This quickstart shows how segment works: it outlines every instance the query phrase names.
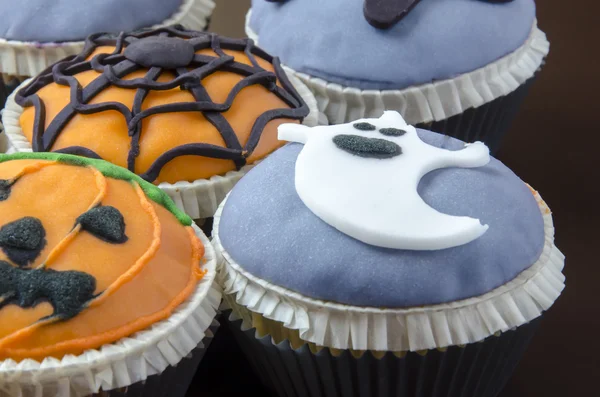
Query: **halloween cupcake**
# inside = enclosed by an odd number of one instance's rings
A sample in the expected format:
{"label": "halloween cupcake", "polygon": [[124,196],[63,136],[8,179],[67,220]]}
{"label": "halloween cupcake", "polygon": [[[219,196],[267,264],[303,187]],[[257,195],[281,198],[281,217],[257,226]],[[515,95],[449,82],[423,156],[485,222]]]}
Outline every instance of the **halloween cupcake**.
{"label": "halloween cupcake", "polygon": [[207,238],[173,203],[162,191],[126,170],[103,161],[56,153],[20,153],[0,156],[0,396],[88,396],[98,392],[103,396],[131,395],[183,397],[204,350],[203,344],[212,336],[211,326],[220,300],[220,291],[214,281],[216,266],[215,252]]}
{"label": "halloween cupcake", "polygon": [[209,33],[190,31],[174,26],[151,31],[111,36],[100,34],[90,36],[83,52],[76,57],[62,61],[24,85],[11,96],[3,113],[3,120],[10,143],[15,151],[56,152],[67,153],[103,159],[128,169],[167,192],[180,208],[195,219],[211,217],[220,202],[236,181],[254,164],[282,145],[277,139],[277,125],[290,122],[316,124],[316,102],[305,86],[302,95],[298,93],[281,68],[278,61],[258,48],[248,39],[230,39]]}
{"label": "halloween cupcake", "polygon": [[539,195],[490,154],[482,142],[470,144],[407,125],[398,113],[387,111],[378,119],[362,119],[349,124],[311,128],[288,124],[279,127],[279,138],[297,143],[286,145],[248,173],[234,188],[216,214],[212,241],[225,260],[219,276],[233,310],[234,330],[265,383],[281,395],[296,396],[354,395],[496,397],[518,362],[544,310],[548,310],[564,288],[564,257],[554,245],[551,212]]}
{"label": "halloween cupcake", "polygon": [[544,33],[537,26],[534,0],[334,0],[325,2],[314,0],[252,0],[252,7],[247,17],[246,32],[264,49],[280,57],[282,62],[314,92],[319,104],[331,124],[345,123],[363,117],[379,117],[384,110],[398,110],[408,122],[470,142],[482,139],[495,153],[532,80],[548,54],[549,44]]}
{"label": "halloween cupcake", "polygon": [[[3,0],[3,15],[0,21],[0,71],[3,76],[3,88],[0,93],[14,87],[15,81],[37,75],[56,62],[68,56],[76,55],[82,51],[86,37],[97,32],[111,32],[130,31],[179,23],[191,29],[205,30],[215,5],[213,0],[100,0],[88,1],[66,0],[49,2],[42,0],[30,0],[23,2],[11,2]],[[2,96],[0,105],[4,104],[6,98]]]}

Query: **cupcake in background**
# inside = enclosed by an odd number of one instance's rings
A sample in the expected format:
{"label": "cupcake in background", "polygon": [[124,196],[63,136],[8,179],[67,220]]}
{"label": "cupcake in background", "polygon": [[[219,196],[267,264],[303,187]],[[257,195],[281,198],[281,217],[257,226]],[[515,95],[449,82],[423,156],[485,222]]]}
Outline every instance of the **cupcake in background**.
{"label": "cupcake in background", "polygon": [[53,64],[68,56],[76,55],[82,51],[88,35],[98,32],[119,32],[179,24],[195,30],[204,30],[207,26],[215,5],[214,0],[91,0],[85,1],[69,0],[57,1],[31,0],[20,2],[1,0],[0,5],[3,12],[0,22],[0,72],[3,78],[0,84],[0,107],[4,106],[7,95],[26,78],[37,75]]}
{"label": "cupcake in background", "polygon": [[217,258],[209,240],[193,223],[162,191],[126,170],[103,161],[62,154],[46,153],[18,153],[0,156],[0,320],[0,395],[31,397],[42,396],[75,397],[93,395],[183,397],[199,362],[218,324],[214,321],[222,293],[215,281]]}
{"label": "cupcake in background", "polygon": [[534,0],[407,0],[403,1],[349,0],[318,1],[314,0],[252,0],[252,7],[247,16],[246,31],[262,48],[280,57],[281,61],[316,94],[320,110],[326,114],[330,124],[339,124],[365,117],[378,117],[386,110],[397,110],[411,124],[455,137],[467,142],[484,141],[493,153],[497,150],[529,87],[549,51],[549,44],[544,33],[537,26]]}
{"label": "cupcake in background", "polygon": [[564,287],[564,257],[555,246],[551,212],[539,195],[490,154],[487,147],[480,142],[466,145],[455,139],[407,125],[398,113],[387,111],[379,119],[361,119],[349,124],[309,128],[290,124],[279,126],[280,139],[296,142],[282,147],[248,173],[234,188],[216,213],[212,244],[225,259],[218,275],[231,309],[230,324],[262,380],[280,396],[355,396],[360,394],[381,396],[436,396],[493,397],[498,394],[519,361],[545,310],[550,308]]}
{"label": "cupcake in background", "polygon": [[85,49],[76,57],[61,61],[32,80],[23,84],[9,99],[1,116],[12,151],[59,152],[104,159],[138,174],[144,179],[159,186],[193,219],[212,217],[222,199],[242,175],[257,162],[284,143],[277,139],[277,125],[292,122],[314,125],[317,121],[316,100],[302,82],[287,78],[278,61],[257,47],[248,39],[231,39],[214,34],[186,30],[178,25],[150,31],[113,35],[97,34],[89,37]]}

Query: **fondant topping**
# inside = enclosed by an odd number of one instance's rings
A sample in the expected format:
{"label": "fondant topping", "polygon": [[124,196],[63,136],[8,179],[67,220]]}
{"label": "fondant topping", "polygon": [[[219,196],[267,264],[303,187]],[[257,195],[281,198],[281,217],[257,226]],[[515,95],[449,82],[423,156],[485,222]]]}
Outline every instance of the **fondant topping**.
{"label": "fondant topping", "polygon": [[[364,18],[364,0],[291,0],[279,5],[260,0],[253,0],[248,26],[257,36],[257,44],[266,50],[279,56],[284,64],[297,72],[347,87],[369,90],[399,90],[414,86],[452,78],[479,69],[515,51],[525,43],[535,23],[535,0],[515,0],[501,4],[491,1],[465,0],[422,0],[397,23],[385,30],[373,28]],[[318,40],[307,39],[318,33]]]}
{"label": "fondant topping", "polygon": [[45,230],[40,220],[33,217],[24,217],[4,225],[0,229],[0,247],[12,262],[21,267],[25,267],[37,258],[46,244],[45,235]]}
{"label": "fondant topping", "polygon": [[[58,63],[16,94],[15,100],[21,106],[34,108],[34,114],[24,112],[21,118],[24,133],[31,139],[33,151],[57,151],[105,159],[128,168],[151,182],[176,182],[183,179],[192,180],[212,177],[211,168],[228,170],[241,168],[248,161],[256,161],[277,146],[262,137],[276,122],[300,120],[308,114],[308,108],[286,78],[277,60],[255,47],[250,39],[228,39],[212,34],[188,31],[177,26],[157,30],[113,36],[99,34],[90,36],[82,54]],[[75,125],[85,119],[94,125],[103,125],[102,131],[89,132],[108,136],[115,141],[106,146],[100,136],[94,141],[80,135]],[[65,97],[66,92],[51,99],[44,97],[61,86],[69,87],[68,102]],[[121,120],[105,121],[111,128],[105,128],[100,119],[112,120],[116,111],[123,118],[127,126],[123,132]],[[186,161],[192,156],[213,161],[213,166]],[[128,138],[128,152],[123,159],[124,132]],[[239,101],[254,101],[241,110]],[[181,177],[186,174],[196,175],[193,179]],[[110,98],[113,92],[117,100],[101,98]],[[155,137],[169,132],[169,136]]]}
{"label": "fondant topping", "polygon": [[123,216],[118,209],[111,206],[102,206],[91,209],[76,219],[83,229],[104,240],[113,243],[123,243],[128,240],[125,234],[125,225]]}
{"label": "fondant topping", "polygon": [[346,152],[356,156],[367,158],[388,159],[400,155],[402,152],[401,147],[395,143],[384,139],[372,138],[368,138],[355,135],[339,134],[334,136],[332,140],[336,147]]}
{"label": "fondant topping", "polygon": [[188,41],[179,38],[159,36],[155,37],[151,36],[135,41],[126,47],[123,53],[126,59],[148,68],[155,67],[173,69],[185,67],[191,64],[193,60],[195,52],[194,46]]}
{"label": "fondant topping", "polygon": [[4,180],[0,180],[0,201],[3,201],[7,199],[10,195],[10,190],[11,186],[10,181]]}
{"label": "fondant topping", "polygon": [[[476,219],[442,214],[426,204],[417,193],[418,182],[426,174],[436,169],[451,167],[481,167],[489,162],[489,150],[483,143],[477,142],[459,151],[451,151],[434,147],[423,142],[419,138],[414,127],[407,125],[398,112],[386,111],[380,119],[369,119],[358,123],[312,128],[304,126],[283,124],[279,128],[280,139],[305,143],[296,165],[295,184],[299,196],[309,209],[324,221],[344,233],[366,243],[387,248],[418,250],[438,250],[466,244],[481,236],[488,229]],[[355,129],[357,125],[368,125],[374,128],[363,128]],[[377,132],[376,128],[385,129],[387,134]]]}
{"label": "fondant topping", "polygon": [[[32,358],[41,361],[47,356],[61,357],[67,354],[79,354],[88,349],[94,349],[132,334],[168,317],[192,292],[204,273],[200,266],[204,250],[190,226],[185,226],[159,202],[163,197],[160,190],[125,170],[101,161],[56,154],[20,153],[15,155],[0,155],[0,179],[10,181],[11,193],[0,205],[0,360]],[[146,192],[152,192],[157,200],[150,199]]]}
{"label": "fondant topping", "polygon": [[401,129],[395,128],[382,128],[378,131],[382,134],[386,136],[401,136],[405,134],[407,132],[406,131]]}
{"label": "fondant topping", "polygon": [[[440,212],[454,216],[466,216],[480,220],[490,228],[483,235],[470,243],[442,250],[423,251],[389,249],[366,244],[341,232],[320,219],[305,205],[296,192],[294,176],[299,156],[305,147],[299,144],[288,144],[257,165],[232,190],[223,209],[218,231],[221,244],[237,264],[254,276],[312,298],[358,306],[398,308],[431,305],[451,302],[484,294],[510,281],[540,258],[544,244],[544,226],[541,212],[529,188],[503,164],[492,157],[487,165],[474,168],[443,168],[428,173],[421,180],[418,187],[419,196],[428,205]],[[429,131],[416,130],[421,141],[436,147],[460,151],[464,150],[464,143]],[[408,149],[398,158],[409,155]]]}
{"label": "fondant topping", "polygon": [[376,126],[367,122],[358,122],[353,124],[353,127],[358,130],[363,131],[372,131],[376,130]]}
{"label": "fondant topping", "polygon": [[4,17],[0,19],[0,37],[8,40],[42,42],[40,43],[75,41],[82,41],[90,34],[97,32],[111,32],[130,31],[159,24],[169,18],[178,11],[184,0],[86,0],[84,4],[76,0],[49,1],[45,0],[28,0],[24,3],[16,5],[12,0],[0,0],[0,8],[3,12]]}
{"label": "fondant topping", "polygon": [[53,306],[53,313],[47,317],[42,318],[38,321],[46,321],[51,319],[66,320],[75,316],[82,311],[86,303],[92,299],[96,288],[95,277],[82,272],[72,271],[59,272],[51,269],[42,268],[38,269],[18,269],[6,262],[0,260],[0,295],[2,299],[0,303],[0,310],[7,305],[14,304],[24,309],[36,307],[41,301],[48,301]]}
{"label": "fondant topping", "polygon": [[418,4],[420,0],[364,0],[364,5],[363,10],[365,18],[369,24],[376,28],[385,29],[389,28],[394,25],[406,15],[407,15],[412,8]]}

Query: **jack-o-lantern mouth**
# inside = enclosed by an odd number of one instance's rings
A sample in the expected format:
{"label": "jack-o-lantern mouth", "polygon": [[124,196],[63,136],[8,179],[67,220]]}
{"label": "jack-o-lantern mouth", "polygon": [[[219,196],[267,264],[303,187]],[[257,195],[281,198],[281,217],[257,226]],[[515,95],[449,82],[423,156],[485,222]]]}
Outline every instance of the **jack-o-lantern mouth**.
{"label": "jack-o-lantern mouth", "polygon": [[77,271],[56,271],[52,269],[41,268],[33,269],[23,269],[15,267],[4,261],[0,261],[0,309],[9,304],[14,304],[25,309],[34,307],[43,301],[51,304],[54,310],[52,315],[39,320],[57,319],[66,320],[77,315],[94,296],[94,292],[96,288],[96,281],[94,277],[86,273]]}

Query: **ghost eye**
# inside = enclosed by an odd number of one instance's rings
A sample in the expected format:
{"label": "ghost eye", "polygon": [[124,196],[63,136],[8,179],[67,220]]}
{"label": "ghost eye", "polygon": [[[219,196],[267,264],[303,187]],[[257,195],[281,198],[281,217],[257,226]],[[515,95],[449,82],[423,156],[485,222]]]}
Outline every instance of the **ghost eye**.
{"label": "ghost eye", "polygon": [[25,267],[37,258],[46,244],[45,235],[45,230],[40,220],[33,217],[25,217],[7,224],[0,228],[0,247],[10,260],[21,267]]}
{"label": "ghost eye", "polygon": [[363,131],[372,131],[376,130],[376,126],[367,122],[360,122],[358,123],[354,123],[353,126],[356,129]]}
{"label": "ghost eye", "polygon": [[111,206],[100,206],[91,209],[78,217],[76,222],[81,225],[82,229],[92,234],[100,239],[110,243],[122,243],[126,242],[128,238],[125,234],[125,224],[123,215],[121,214],[119,210]]}
{"label": "ghost eye", "polygon": [[390,136],[395,137],[404,135],[406,132],[405,130],[394,128],[383,128],[379,130],[380,133],[386,136]]}

